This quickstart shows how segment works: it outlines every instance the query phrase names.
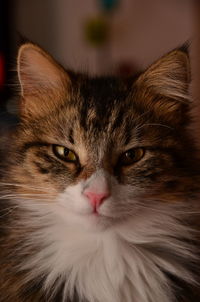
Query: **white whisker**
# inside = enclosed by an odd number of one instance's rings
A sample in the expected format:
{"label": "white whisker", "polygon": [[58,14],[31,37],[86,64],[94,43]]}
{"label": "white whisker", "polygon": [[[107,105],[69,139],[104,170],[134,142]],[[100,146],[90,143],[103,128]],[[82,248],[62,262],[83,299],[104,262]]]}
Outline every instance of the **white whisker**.
{"label": "white whisker", "polygon": [[152,126],[162,127],[172,130],[173,130],[175,129],[167,125],[158,123],[145,123],[147,124],[138,125],[138,128],[137,125],[135,129],[137,130],[137,131],[142,129],[143,127]]}

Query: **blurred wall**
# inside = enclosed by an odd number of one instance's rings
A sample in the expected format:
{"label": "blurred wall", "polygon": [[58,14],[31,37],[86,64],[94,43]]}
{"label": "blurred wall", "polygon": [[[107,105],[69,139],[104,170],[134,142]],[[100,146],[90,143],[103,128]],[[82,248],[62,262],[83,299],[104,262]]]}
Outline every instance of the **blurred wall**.
{"label": "blurred wall", "polygon": [[[109,58],[106,59],[106,53],[92,47],[85,41],[83,31],[85,21],[99,14],[98,0],[16,0],[16,28],[20,33],[33,41],[38,43],[66,67],[72,68],[76,70],[86,70],[92,73],[101,73],[108,72],[121,62],[131,62],[136,70],[144,68],[157,58],[172,49],[182,44],[193,36],[193,20],[192,1],[181,0],[121,0],[118,8],[113,14],[111,21],[111,40],[109,46]],[[101,59],[106,61],[99,62]]]}

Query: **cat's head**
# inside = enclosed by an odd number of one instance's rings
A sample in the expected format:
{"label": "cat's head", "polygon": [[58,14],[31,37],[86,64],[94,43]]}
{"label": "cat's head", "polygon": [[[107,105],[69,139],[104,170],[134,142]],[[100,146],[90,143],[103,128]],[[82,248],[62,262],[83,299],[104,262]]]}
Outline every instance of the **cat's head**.
{"label": "cat's head", "polygon": [[16,190],[18,194],[38,206],[43,203],[59,212],[63,219],[73,219],[73,223],[93,225],[117,222],[134,216],[139,210],[148,208],[155,204],[160,204],[176,202],[185,199],[191,183],[192,157],[193,147],[186,130],[188,115],[188,89],[190,77],[190,71],[188,55],[182,49],[173,51],[159,60],[137,77],[126,79],[111,77],[90,77],[67,72],[47,54],[37,46],[30,44],[25,44],[20,48],[18,58],[18,75],[21,89],[20,106],[20,113],[21,121],[16,133],[10,155],[11,165],[9,173],[12,182],[16,183]]}

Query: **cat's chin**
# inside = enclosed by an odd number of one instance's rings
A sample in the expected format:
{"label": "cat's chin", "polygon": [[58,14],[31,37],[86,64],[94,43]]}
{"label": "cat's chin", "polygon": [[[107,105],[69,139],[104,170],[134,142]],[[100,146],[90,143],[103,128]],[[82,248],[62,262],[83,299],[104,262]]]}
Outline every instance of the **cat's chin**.
{"label": "cat's chin", "polygon": [[95,213],[96,214],[91,213],[93,214],[76,214],[72,215],[70,221],[71,223],[76,225],[77,226],[85,229],[88,231],[103,231],[113,226],[113,221],[111,218]]}
{"label": "cat's chin", "polygon": [[84,229],[88,231],[103,231],[107,229],[112,227],[116,223],[115,219],[104,215],[100,213],[83,213],[72,211],[66,211],[62,209],[61,208],[58,214],[59,214],[60,218],[64,221],[67,226],[71,228],[71,227]]}

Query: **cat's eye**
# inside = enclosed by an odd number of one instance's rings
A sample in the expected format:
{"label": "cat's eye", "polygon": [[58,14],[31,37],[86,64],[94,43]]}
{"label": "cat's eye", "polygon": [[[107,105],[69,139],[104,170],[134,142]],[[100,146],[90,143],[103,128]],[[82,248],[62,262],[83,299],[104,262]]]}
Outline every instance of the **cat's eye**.
{"label": "cat's eye", "polygon": [[69,149],[63,146],[57,145],[53,145],[53,151],[56,156],[61,159],[68,162],[77,162],[78,159],[75,153]]}
{"label": "cat's eye", "polygon": [[133,163],[137,162],[142,159],[145,153],[145,152],[144,148],[135,148],[131,149],[122,154],[120,158],[120,164],[125,166],[128,165],[135,164]]}

